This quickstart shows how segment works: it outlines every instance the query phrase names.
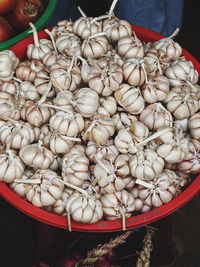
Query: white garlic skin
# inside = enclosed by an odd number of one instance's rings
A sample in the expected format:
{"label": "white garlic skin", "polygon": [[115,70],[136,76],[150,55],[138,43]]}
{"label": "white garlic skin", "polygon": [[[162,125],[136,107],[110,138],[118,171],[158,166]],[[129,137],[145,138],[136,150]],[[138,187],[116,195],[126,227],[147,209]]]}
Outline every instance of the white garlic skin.
{"label": "white garlic skin", "polygon": [[147,138],[149,134],[149,130],[143,123],[139,121],[137,121],[133,122],[130,126],[130,131],[133,135],[135,140],[140,141],[141,141]]}
{"label": "white garlic skin", "polygon": [[59,36],[56,41],[56,46],[58,50],[61,54],[63,54],[67,56],[81,56],[81,44],[80,39],[76,36],[69,34],[64,34],[60,36]]}
{"label": "white garlic skin", "polygon": [[15,95],[16,94],[18,90],[19,84],[17,81],[13,80],[7,81],[8,82],[4,81],[6,82],[0,80],[0,92],[5,92],[11,95]]}
{"label": "white garlic skin", "polygon": [[20,93],[26,100],[35,100],[39,98],[40,96],[40,94],[39,94],[37,89],[32,83],[28,81],[25,81],[21,83],[19,87]]}
{"label": "white garlic skin", "polygon": [[127,154],[127,153],[134,154],[137,152],[137,148],[135,143],[133,139],[133,137],[130,132],[126,129],[120,129],[114,140],[115,144],[115,145],[120,153]]}
{"label": "white garlic skin", "polygon": [[115,113],[112,117],[113,122],[115,126],[116,131],[118,131],[122,129],[124,129],[130,126],[131,126],[132,123],[138,120],[136,116],[130,114],[130,113],[121,112],[119,113]]}
{"label": "white garlic skin", "polygon": [[80,17],[80,18],[76,20],[73,24],[73,30],[74,34],[75,34],[82,38],[83,40],[94,34],[102,32],[102,23],[99,21],[95,21],[95,19],[94,18],[86,17]]}
{"label": "white garlic skin", "polygon": [[45,140],[48,144],[48,148],[52,151],[51,152],[56,155],[57,154],[62,154],[64,155],[69,152],[70,148],[73,146],[74,142],[70,140],[67,139],[66,136],[61,135],[56,133],[57,132],[53,132],[48,138],[50,139],[47,141],[44,138],[44,142],[45,144]]}
{"label": "white garlic skin", "polygon": [[5,50],[0,52],[0,79],[3,81],[8,81],[12,79],[14,72],[19,63],[19,60],[14,53],[10,50]]}
{"label": "white garlic skin", "polygon": [[85,39],[82,44],[81,51],[82,49],[82,53],[85,58],[96,58],[94,59],[100,58],[100,57],[108,52],[108,42],[106,38],[102,36],[97,37],[92,39]]}
{"label": "white garlic skin", "polygon": [[117,48],[119,55],[126,59],[133,58],[143,58],[144,56],[144,50],[143,45],[139,39],[137,37],[133,36],[124,36],[118,41]]}
{"label": "white garlic skin", "polygon": [[188,129],[189,127],[191,137],[195,139],[200,140],[200,113],[196,113],[189,118]]}
{"label": "white garlic skin", "polygon": [[100,106],[98,108],[97,113],[100,115],[110,116],[115,114],[117,110],[117,103],[114,97],[110,96],[106,96],[108,97],[100,97]]}
{"label": "white garlic skin", "polygon": [[27,56],[29,59],[33,59],[40,60],[49,52],[53,51],[53,46],[51,41],[46,39],[40,39],[39,42],[39,46],[37,46],[34,44],[29,44],[27,48]]}
{"label": "white garlic skin", "polygon": [[[0,119],[7,121],[10,119],[19,120],[20,118],[20,110],[18,109],[16,101],[14,97],[8,93],[4,92],[0,92]],[[20,107],[20,104],[19,105]]]}

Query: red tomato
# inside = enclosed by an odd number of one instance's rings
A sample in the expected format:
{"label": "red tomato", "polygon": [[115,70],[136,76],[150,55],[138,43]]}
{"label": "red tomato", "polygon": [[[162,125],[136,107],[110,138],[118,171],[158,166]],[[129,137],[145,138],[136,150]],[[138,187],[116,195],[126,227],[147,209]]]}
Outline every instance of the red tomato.
{"label": "red tomato", "polygon": [[6,41],[7,40],[11,38],[14,34],[14,32],[10,24],[1,16],[0,17],[0,42]]}
{"label": "red tomato", "polygon": [[15,29],[19,31],[25,30],[25,29],[29,27],[29,23],[32,22],[32,23],[36,22],[42,13],[44,6],[41,0],[19,0],[15,8],[9,15],[7,19],[13,27]]}
{"label": "red tomato", "polygon": [[10,11],[13,9],[14,9],[15,5],[17,4],[17,0],[0,0],[0,15],[1,15]]}

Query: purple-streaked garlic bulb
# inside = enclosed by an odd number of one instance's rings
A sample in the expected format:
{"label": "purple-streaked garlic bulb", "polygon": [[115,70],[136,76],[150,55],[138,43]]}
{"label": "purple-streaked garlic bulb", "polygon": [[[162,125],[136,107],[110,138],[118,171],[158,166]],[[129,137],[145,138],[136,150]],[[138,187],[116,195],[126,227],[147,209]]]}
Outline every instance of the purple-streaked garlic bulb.
{"label": "purple-streaked garlic bulb", "polygon": [[87,144],[86,151],[86,155],[92,164],[93,163],[97,163],[96,158],[100,159],[105,159],[111,162],[112,162],[115,160],[119,153],[118,150],[114,144],[113,140],[108,140],[102,145],[96,144],[95,142],[89,141]]}
{"label": "purple-streaked garlic bulb", "polygon": [[19,60],[14,53],[10,50],[3,50],[5,51],[0,52],[0,80],[5,81],[10,81],[12,78],[17,67],[19,63]]}
{"label": "purple-streaked garlic bulb", "polygon": [[102,58],[93,63],[91,63],[92,65],[89,71],[88,78],[88,84],[90,88],[94,90],[99,94],[103,96],[108,96],[118,89],[123,80],[123,77],[122,68],[112,60],[107,60],[106,58]]}
{"label": "purple-streaked garlic bulb", "polygon": [[50,166],[54,161],[55,157],[51,151],[43,146],[41,142],[37,143],[36,143],[29,145],[27,145],[22,147],[19,152],[19,156],[26,165],[36,169],[48,169]]}
{"label": "purple-streaked garlic bulb", "polygon": [[103,212],[102,205],[100,201],[92,197],[83,195],[78,192],[73,192],[70,196],[67,201],[65,207],[67,214],[71,215],[72,219],[77,222],[90,224],[95,223],[100,220],[101,220],[103,216]]}
{"label": "purple-streaked garlic bulb", "polygon": [[196,112],[199,110],[199,104],[198,97],[195,91],[193,91],[190,87],[186,86],[178,86],[171,89],[167,97],[164,101],[167,105],[167,109],[169,110],[171,114],[173,114],[175,118],[180,120],[189,118],[191,116]]}
{"label": "purple-streaked garlic bulb", "polygon": [[20,62],[16,70],[16,77],[21,80],[24,81],[26,81],[33,82],[36,76],[37,72],[43,69],[44,67],[44,66],[40,60],[36,60],[28,61],[30,60],[26,60],[21,62]]}
{"label": "purple-streaked garlic bulb", "polygon": [[76,111],[80,113],[83,117],[88,118],[89,118],[95,114],[99,106],[99,97],[97,93],[91,89],[89,88],[80,88],[82,89],[78,90],[75,96],[75,105]]}
{"label": "purple-streaked garlic bulb", "polygon": [[139,114],[143,111],[145,102],[144,101],[143,97],[142,97],[140,89],[136,87],[133,87],[127,84],[122,84],[119,88],[114,94],[115,98],[119,105],[121,105],[124,109],[130,113],[135,115]]}
{"label": "purple-streaked garlic bulb", "polygon": [[117,103],[114,97],[112,96],[109,96],[105,97],[100,97],[100,104],[97,111],[97,114],[106,116],[110,116],[115,114],[117,110]]}
{"label": "purple-streaked garlic bulb", "polygon": [[16,102],[18,102],[18,99],[17,99],[13,96],[8,93],[4,92],[0,92],[0,119],[2,119],[6,121],[10,119],[17,120],[21,119],[20,118],[20,112],[19,108],[21,108],[21,104]]}
{"label": "purple-streaked garlic bulb", "polygon": [[85,130],[83,135],[83,139],[84,141],[89,140],[87,141],[92,141],[98,144],[104,144],[110,137],[114,135],[115,131],[114,125],[112,120],[109,116],[95,115],[96,116],[92,117],[90,121],[86,121],[85,124]]}
{"label": "purple-streaked garlic bulb", "polygon": [[47,91],[48,89],[49,91],[47,96],[50,97],[54,97],[55,95],[55,88],[52,86],[51,85],[49,89],[49,85],[50,81],[49,71],[47,69],[43,69],[37,73],[34,82],[35,87],[36,85],[37,90],[40,95],[44,95]]}
{"label": "purple-streaked garlic bulb", "polygon": [[19,87],[19,83],[18,82],[14,80],[9,80],[11,81],[4,82],[0,80],[0,92],[5,92],[11,95],[15,95],[17,92]]}
{"label": "purple-streaked garlic bulb", "polygon": [[24,146],[32,143],[38,139],[40,132],[39,128],[35,128],[28,123],[27,122],[19,121],[10,121],[0,127],[0,142],[8,148],[15,149],[19,149]]}
{"label": "purple-streaked garlic bulb", "polygon": [[132,123],[138,120],[136,116],[132,115],[129,113],[123,112],[119,112],[121,113],[115,113],[112,117],[112,119],[114,123],[116,131],[120,131],[119,130],[128,128]]}
{"label": "purple-streaked garlic bulb", "polygon": [[134,155],[130,158],[129,164],[132,176],[138,179],[143,180],[151,180],[161,173],[164,167],[164,161],[156,152],[151,149],[145,149],[139,151]]}
{"label": "purple-streaked garlic bulb", "polygon": [[148,106],[144,109],[140,115],[140,121],[144,124],[150,129],[148,130],[158,130],[158,129],[163,127],[167,127],[171,125],[173,120],[170,112],[167,110],[165,108],[161,103],[155,103]]}
{"label": "purple-streaked garlic bulb", "polygon": [[39,105],[33,101],[27,101],[21,111],[21,116],[23,120],[27,121],[32,125],[38,127],[48,122],[51,117],[55,112],[55,110],[54,109],[44,105],[52,102],[46,102],[45,104]]}
{"label": "purple-streaked garlic bulb", "polygon": [[187,82],[189,82],[193,84],[195,84],[198,82],[198,78],[199,78],[197,70],[195,70],[192,62],[190,61],[186,61],[186,60],[182,58],[172,62],[171,64],[166,70],[165,74],[166,76],[169,80],[171,86],[180,86]]}
{"label": "purple-streaked garlic bulb", "polygon": [[133,58],[143,58],[144,56],[144,50],[142,42],[136,37],[136,35],[134,36],[125,36],[123,37],[118,41],[117,48],[119,55],[126,59]]}
{"label": "purple-streaked garlic bulb", "polygon": [[29,81],[25,81],[23,82],[19,85],[19,89],[20,95],[26,99],[27,100],[38,100],[40,97],[40,95],[35,85],[33,84]]}
{"label": "purple-streaked garlic bulb", "polygon": [[79,38],[77,36],[69,34],[63,34],[57,38],[56,43],[55,43],[57,48],[60,53],[66,56],[72,57],[75,56],[81,56],[81,42]]}
{"label": "purple-streaked garlic bulb", "polygon": [[145,101],[146,102],[150,104],[158,102],[165,100],[169,92],[169,83],[168,79],[164,76],[159,76],[150,80],[145,84],[141,87],[142,91],[142,94]]}
{"label": "purple-streaked garlic bulb", "polygon": [[17,154],[15,150],[5,150],[7,151],[1,154],[0,155],[0,170],[1,168],[0,177],[0,181],[3,181],[7,183],[12,183],[14,180],[19,179],[21,178],[24,172],[25,166],[23,162]]}
{"label": "purple-streaked garlic bulb", "polygon": [[189,118],[188,128],[189,128],[190,133],[191,137],[195,139],[200,140],[200,113],[198,113],[200,112],[196,113]]}
{"label": "purple-streaked garlic bulb", "polygon": [[148,69],[146,64],[144,60],[142,59],[135,58],[131,58],[124,62],[123,69],[124,80],[128,82],[127,83],[133,86],[142,86],[146,81],[147,83],[147,71]]}
{"label": "purple-streaked garlic bulb", "polygon": [[62,179],[57,174],[57,173],[48,169],[44,169],[46,170],[39,170],[35,172],[33,176],[27,180],[28,184],[27,185],[26,192],[26,196],[27,200],[31,202],[34,206],[41,207],[46,207],[52,205],[54,205],[58,199],[62,196],[62,194],[64,187],[63,183],[62,183],[58,181]]}
{"label": "purple-streaked garlic bulb", "polygon": [[63,157],[62,162],[62,174],[63,180],[72,184],[81,187],[84,183],[86,179],[87,181],[90,177],[89,168],[89,161],[85,154],[85,150],[83,146],[79,145],[76,145],[71,148],[71,150]]}
{"label": "purple-streaked garlic bulb", "polygon": [[84,120],[81,114],[77,113],[59,111],[57,112],[56,112],[54,116],[50,118],[49,124],[51,129],[54,130],[59,133],[59,134],[68,136],[75,137],[84,129]]}

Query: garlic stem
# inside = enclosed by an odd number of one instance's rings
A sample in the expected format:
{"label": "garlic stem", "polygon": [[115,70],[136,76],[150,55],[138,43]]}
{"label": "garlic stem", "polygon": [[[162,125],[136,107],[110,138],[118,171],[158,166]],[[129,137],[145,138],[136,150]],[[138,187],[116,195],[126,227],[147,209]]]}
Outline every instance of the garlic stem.
{"label": "garlic stem", "polygon": [[110,17],[112,15],[116,5],[118,1],[119,0],[113,0],[113,2],[112,3],[109,11],[108,14]]}
{"label": "garlic stem", "polygon": [[98,37],[107,35],[107,33],[105,32],[100,32],[102,33],[97,33],[92,35],[88,37],[88,40]]}
{"label": "garlic stem", "polygon": [[44,103],[47,98],[48,95],[52,87],[52,83],[50,80],[45,91],[43,95],[39,101],[38,102],[38,106],[39,106],[43,103]]}
{"label": "garlic stem", "polygon": [[33,23],[29,23],[29,24],[32,29],[34,42],[35,46],[38,47],[40,46],[39,43],[37,31]]}
{"label": "garlic stem", "polygon": [[24,82],[23,81],[13,76],[12,79],[20,83]]}
{"label": "garlic stem", "polygon": [[96,17],[92,19],[91,23],[93,23],[97,21],[105,19],[109,17],[109,15],[101,15],[103,16]]}
{"label": "garlic stem", "polygon": [[142,180],[138,179],[136,179],[135,183],[149,189],[153,189],[156,187],[152,184],[150,184]]}
{"label": "garlic stem", "polygon": [[16,179],[15,178],[14,183],[18,183],[31,184],[41,184],[41,179]]}
{"label": "garlic stem", "polygon": [[79,138],[72,137],[66,136],[62,136],[62,138],[68,140],[76,142],[80,142],[83,141]]}
{"label": "garlic stem", "polygon": [[51,105],[49,104],[44,103],[40,105],[42,106],[52,108],[65,112],[71,114],[69,110],[62,108],[58,106]]}
{"label": "garlic stem", "polygon": [[88,132],[92,132],[91,131],[96,124],[97,121],[95,119],[86,130],[82,137],[82,138],[85,142],[86,138],[87,140]]}
{"label": "garlic stem", "polygon": [[68,228],[68,229],[71,233],[72,230],[71,223],[71,216],[68,210],[67,214]]}
{"label": "garlic stem", "polygon": [[69,183],[57,178],[54,179],[54,180],[59,182],[62,183],[68,187],[73,189],[79,192],[87,197],[89,197],[88,193],[84,190],[70,183]]}
{"label": "garlic stem", "polygon": [[86,18],[87,17],[83,10],[82,10],[80,6],[78,6],[78,9],[82,16],[82,17]]}
{"label": "garlic stem", "polygon": [[167,39],[171,39],[177,35],[179,33],[180,29],[179,28],[175,28],[177,29],[168,37],[167,38]]}
{"label": "garlic stem", "polygon": [[47,29],[45,29],[45,31],[49,36],[52,42],[55,52],[59,52],[57,50],[57,47],[56,47],[54,39],[52,33]]}
{"label": "garlic stem", "polygon": [[74,55],[71,61],[70,65],[67,71],[69,73],[70,73],[73,67],[75,59],[75,57]]}

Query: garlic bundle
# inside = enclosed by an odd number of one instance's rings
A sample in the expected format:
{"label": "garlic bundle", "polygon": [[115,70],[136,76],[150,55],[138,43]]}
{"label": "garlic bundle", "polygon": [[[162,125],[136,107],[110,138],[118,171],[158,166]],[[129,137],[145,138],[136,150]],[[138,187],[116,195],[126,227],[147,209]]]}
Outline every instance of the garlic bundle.
{"label": "garlic bundle", "polygon": [[28,182],[26,190],[26,197],[31,203],[37,207],[46,207],[54,204],[61,197],[64,187],[64,185],[60,182],[58,181],[62,179],[54,172],[48,169],[44,169],[46,170],[39,170],[30,178],[26,181]]}
{"label": "garlic bundle", "polygon": [[17,67],[19,63],[19,60],[11,50],[5,50],[0,52],[0,80],[4,81],[8,81],[11,80],[14,74],[15,70]]}
{"label": "garlic bundle", "polygon": [[57,111],[53,117],[52,116],[49,122],[51,129],[55,130],[56,131],[62,135],[70,136],[72,137],[76,137],[84,128],[84,120],[82,116],[78,113],[73,113],[71,112],[67,113],[62,111],[58,111],[58,113]]}
{"label": "garlic bundle", "polygon": [[117,109],[117,103],[114,97],[110,96],[106,96],[108,97],[100,97],[100,101],[99,101],[100,106],[98,108],[97,113],[100,115],[110,116],[116,113]]}
{"label": "garlic bundle", "polygon": [[1,81],[1,78],[0,81],[0,92],[5,92],[11,95],[15,95],[16,94],[18,90],[19,84],[17,81],[13,80],[7,81],[5,82]]}
{"label": "garlic bundle", "polygon": [[115,63],[114,61],[103,58],[98,60],[97,60],[94,65],[93,63],[89,71],[88,78],[88,84],[90,88],[94,90],[99,94],[103,96],[108,96],[118,89],[123,80],[122,68]]}
{"label": "garlic bundle", "polygon": [[125,36],[119,40],[117,46],[117,48],[119,55],[126,59],[133,58],[143,58],[144,54],[144,50],[142,42],[135,36]]}
{"label": "garlic bundle", "polygon": [[18,99],[16,99],[8,93],[4,92],[0,92],[0,118],[6,121],[10,119],[17,120],[21,119],[20,118],[20,112],[19,108],[21,108],[21,104],[16,102],[18,102]]}
{"label": "garlic bundle", "polygon": [[[31,101],[27,101],[21,111],[21,118],[27,121],[32,125],[38,127],[39,127],[45,123],[47,123],[51,117],[55,112],[54,109],[50,108],[44,104],[40,105],[37,105],[35,102]],[[48,105],[49,102],[45,103]],[[51,105],[51,102],[50,103]]]}
{"label": "garlic bundle", "polygon": [[105,33],[98,33],[88,37],[88,39],[85,39],[82,44],[81,50],[83,55],[86,59],[89,58],[100,58],[100,57],[108,52],[108,39],[101,35],[105,35]]}
{"label": "garlic bundle", "polygon": [[7,183],[11,183],[16,179],[20,179],[22,176],[24,172],[25,166],[21,159],[18,157],[16,151],[12,150],[6,150],[6,152],[1,154],[0,155],[0,170],[1,168],[0,177],[0,181],[3,181]]}
{"label": "garlic bundle", "polygon": [[130,85],[126,84],[122,84],[119,88],[115,93],[114,95],[116,100],[117,100],[118,104],[122,106],[125,110],[132,114],[139,114],[143,111],[145,102],[141,94],[141,92],[139,88],[131,87]]}
{"label": "garlic bundle", "polygon": [[33,168],[38,169],[48,169],[53,162],[54,162],[54,158],[55,158],[51,151],[46,148],[42,146],[41,141],[39,143],[35,143],[30,145],[23,146],[20,150],[19,152],[19,156],[26,165]]}
{"label": "garlic bundle", "polygon": [[198,77],[198,72],[195,70],[193,65],[191,61],[187,61],[184,59],[179,59],[177,60],[172,62],[171,64],[166,70],[165,74],[166,76],[169,80],[171,86],[179,86],[183,85],[184,82],[191,82],[192,84],[196,84],[198,81],[199,75]]}
{"label": "garlic bundle", "polygon": [[85,196],[77,192],[74,192],[76,193],[71,194],[66,203],[65,208],[67,214],[71,215],[72,219],[77,222],[92,224],[102,219],[103,215],[103,212],[101,202],[98,200],[88,196]]}
{"label": "garlic bundle", "polygon": [[64,156],[62,160],[62,174],[63,180],[80,187],[84,184],[85,180],[88,180],[90,176],[89,171],[89,161],[85,154],[84,148],[79,145],[75,145],[69,152],[68,154],[64,155]]}
{"label": "garlic bundle", "polygon": [[122,129],[128,128],[133,122],[137,121],[137,117],[133,115],[129,114],[131,113],[119,112],[121,113],[115,113],[112,117],[113,122],[115,126],[116,131],[118,131]]}
{"label": "garlic bundle", "polygon": [[97,93],[89,88],[82,88],[76,93],[75,98],[75,107],[78,113],[79,112],[83,117],[87,118],[93,116],[98,108],[99,104],[99,97]]}
{"label": "garlic bundle", "polygon": [[13,182],[9,184],[10,188],[20,196],[23,198],[25,198],[26,194],[26,190],[27,184],[24,183],[23,180],[27,180],[33,176],[34,172],[30,169],[25,169],[23,174],[21,178],[20,178],[21,180],[21,184],[18,180],[18,182]]}
{"label": "garlic bundle", "polygon": [[32,143],[38,139],[40,132],[39,128],[35,128],[33,127],[28,123],[26,123],[22,121],[18,121],[14,122],[11,121],[1,126],[0,127],[0,142],[8,148],[15,149],[19,149],[24,146]]}
{"label": "garlic bundle", "polygon": [[111,162],[112,162],[115,160],[119,153],[117,148],[114,144],[113,140],[108,140],[102,145],[96,144],[96,143],[91,141],[87,142],[86,152],[85,150],[86,155],[90,161],[90,162],[95,163],[97,163],[96,158],[100,159],[105,159]]}
{"label": "garlic bundle", "polygon": [[164,161],[156,152],[151,149],[146,149],[138,151],[135,155],[133,155],[130,159],[129,164],[132,176],[138,179],[145,180],[151,180],[157,176],[161,173],[164,167]]}
{"label": "garlic bundle", "polygon": [[137,148],[136,144],[137,144],[136,140],[134,139],[132,134],[126,129],[121,129],[117,134],[114,140],[115,144],[115,145],[120,153],[127,154],[127,153],[134,154],[137,152]]}
{"label": "garlic bundle", "polygon": [[146,102],[150,104],[158,102],[165,100],[169,92],[169,83],[168,79],[164,76],[159,76],[152,79],[145,84],[141,87],[143,96],[145,101]]}
{"label": "garlic bundle", "polygon": [[169,126],[171,125],[173,120],[172,117],[171,113],[165,109],[165,107],[160,103],[155,103],[148,106],[144,109],[140,115],[140,121],[144,124],[150,129],[148,130],[156,130],[160,128]]}
{"label": "garlic bundle", "polygon": [[98,144],[104,144],[109,138],[110,137],[114,135],[115,131],[114,125],[112,120],[109,116],[95,115],[92,119],[91,117],[91,121],[86,121],[85,127],[86,129],[83,135],[83,139],[84,141],[86,140],[93,141]]}
{"label": "garlic bundle", "polygon": [[67,56],[73,57],[74,56],[81,56],[81,44],[80,40],[77,36],[69,34],[63,34],[57,38],[56,43],[55,43],[57,48],[59,52]]}
{"label": "garlic bundle", "polygon": [[131,58],[124,62],[123,69],[124,80],[127,81],[128,84],[134,86],[142,86],[147,80],[147,66],[144,60],[143,59]]}
{"label": "garlic bundle", "polygon": [[199,109],[199,103],[197,94],[190,87],[186,86],[176,86],[178,87],[173,87],[170,91],[167,97],[164,101],[167,105],[167,109],[173,114],[175,118],[180,120],[188,118],[198,111]]}
{"label": "garlic bundle", "polygon": [[67,204],[68,199],[73,192],[75,190],[73,190],[69,188],[65,188],[63,192],[62,193],[61,197],[53,204],[52,208],[54,213],[55,213],[62,216],[66,216],[67,214],[65,208],[66,202]]}
{"label": "garlic bundle", "polygon": [[31,60],[33,61],[26,60],[21,62],[20,62],[16,70],[16,77],[23,81],[26,81],[33,82],[35,79],[37,72],[41,71],[44,67],[44,66],[41,61],[37,60]]}
{"label": "garlic bundle", "polygon": [[20,95],[26,99],[27,100],[34,100],[39,99],[40,95],[35,85],[34,85],[29,81],[25,81],[21,83],[19,87]]}
{"label": "garlic bundle", "polygon": [[190,134],[192,137],[193,138],[199,140],[200,140],[200,113],[196,113],[190,117],[189,120],[188,126],[190,133]]}

